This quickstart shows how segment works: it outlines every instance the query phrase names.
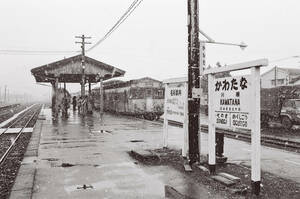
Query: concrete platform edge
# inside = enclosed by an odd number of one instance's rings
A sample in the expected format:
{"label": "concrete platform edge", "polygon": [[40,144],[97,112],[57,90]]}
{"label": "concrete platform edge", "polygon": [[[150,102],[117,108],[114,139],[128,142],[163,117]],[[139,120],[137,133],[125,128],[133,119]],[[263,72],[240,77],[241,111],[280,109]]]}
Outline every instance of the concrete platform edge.
{"label": "concrete platform edge", "polygon": [[43,122],[42,120],[37,120],[36,124],[33,129],[32,135],[31,137],[25,153],[24,158],[19,169],[18,173],[10,194],[9,198],[11,199],[28,198],[32,198],[34,183],[35,176],[36,172],[36,163],[37,162],[33,161],[29,163],[27,162],[25,163],[23,162],[25,158],[27,158],[36,159],[38,155],[38,151]]}

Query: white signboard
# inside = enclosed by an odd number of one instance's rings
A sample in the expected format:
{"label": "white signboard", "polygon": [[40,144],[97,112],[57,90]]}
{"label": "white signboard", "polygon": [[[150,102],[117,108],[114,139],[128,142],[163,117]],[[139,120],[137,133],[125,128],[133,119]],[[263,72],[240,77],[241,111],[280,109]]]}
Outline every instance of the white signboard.
{"label": "white signboard", "polygon": [[214,122],[216,126],[227,127],[234,127],[246,129],[251,129],[250,120],[250,114],[251,110],[250,109],[251,89],[250,76],[238,76],[233,77],[219,78],[214,80],[214,87],[212,96],[214,101],[213,111],[214,115]]}
{"label": "white signboard", "polygon": [[166,101],[165,104],[165,114],[166,119],[175,121],[183,123],[184,119],[184,109],[186,94],[185,84],[183,83],[175,84],[170,84],[166,87],[165,94]]}

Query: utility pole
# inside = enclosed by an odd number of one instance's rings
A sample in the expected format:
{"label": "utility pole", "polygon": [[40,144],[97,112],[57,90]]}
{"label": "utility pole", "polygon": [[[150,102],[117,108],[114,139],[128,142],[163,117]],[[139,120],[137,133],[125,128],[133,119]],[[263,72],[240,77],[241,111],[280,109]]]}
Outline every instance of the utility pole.
{"label": "utility pole", "polygon": [[5,85],[4,96],[4,103],[6,103],[6,99],[7,89],[7,85]]}
{"label": "utility pole", "polygon": [[277,84],[277,66],[275,66],[274,71],[275,69],[274,74],[274,85],[276,88]]}
{"label": "utility pole", "polygon": [[91,37],[87,37],[83,34],[82,36],[75,36],[75,38],[78,38],[82,40],[80,42],[76,41],[75,43],[77,44],[81,44],[82,53],[81,51],[82,58],[81,62],[82,66],[82,72],[81,89],[81,96],[83,97],[85,94],[85,73],[84,75],[85,71],[85,44],[91,44],[91,42],[85,42],[85,39],[91,39]]}
{"label": "utility pole", "polygon": [[199,147],[198,133],[199,129],[199,121],[200,99],[200,79],[199,74],[200,76],[199,59],[200,54],[199,43],[199,24],[198,15],[199,11],[198,0],[188,0],[187,4],[188,6],[188,127],[189,149],[189,155],[190,165],[200,160]]}

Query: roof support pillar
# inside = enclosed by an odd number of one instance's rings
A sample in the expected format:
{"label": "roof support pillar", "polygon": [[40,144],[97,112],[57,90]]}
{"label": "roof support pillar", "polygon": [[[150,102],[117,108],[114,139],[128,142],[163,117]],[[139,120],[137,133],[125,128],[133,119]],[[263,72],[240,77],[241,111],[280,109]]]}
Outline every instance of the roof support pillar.
{"label": "roof support pillar", "polygon": [[58,89],[58,84],[59,80],[58,77],[56,77],[54,82],[52,82],[52,115],[54,120],[56,120],[58,117],[58,91],[57,93]]}
{"label": "roof support pillar", "polygon": [[81,87],[81,96],[83,97],[85,94],[85,74],[82,74]]}
{"label": "roof support pillar", "polygon": [[89,80],[88,87],[88,94],[91,95],[91,82]]}
{"label": "roof support pillar", "polygon": [[103,87],[103,77],[100,77],[100,84],[99,88],[100,92],[99,91],[100,97],[100,121],[101,119],[100,123],[102,127],[103,126],[103,122],[104,106],[104,99],[103,94],[104,96]]}

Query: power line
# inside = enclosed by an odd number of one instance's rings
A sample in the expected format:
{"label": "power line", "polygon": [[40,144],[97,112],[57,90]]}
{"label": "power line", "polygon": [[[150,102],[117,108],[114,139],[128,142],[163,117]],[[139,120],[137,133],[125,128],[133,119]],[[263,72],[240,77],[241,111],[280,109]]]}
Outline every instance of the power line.
{"label": "power line", "polygon": [[[100,44],[107,38],[124,22],[140,4],[143,0],[134,0],[126,11],[102,38],[91,47],[90,48],[86,50],[86,52],[90,51],[96,47]],[[37,50],[15,50],[0,49],[0,54],[9,55],[53,55],[70,54],[77,53],[81,51],[57,51]]]}
{"label": "power line", "polygon": [[78,52],[76,51],[52,51],[36,50],[0,50],[0,54],[15,55],[49,55],[66,54],[72,54]]}
{"label": "power line", "polygon": [[126,11],[113,26],[102,38],[91,47],[85,51],[89,52],[96,47],[100,44],[107,38],[122,24],[132,13],[140,4],[143,0],[134,0],[127,10]]}

